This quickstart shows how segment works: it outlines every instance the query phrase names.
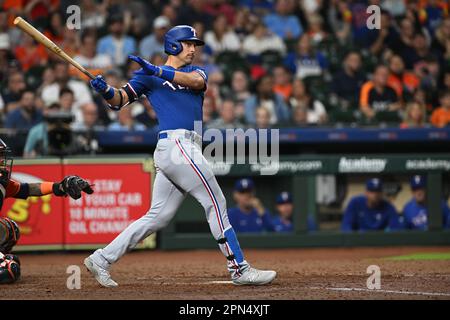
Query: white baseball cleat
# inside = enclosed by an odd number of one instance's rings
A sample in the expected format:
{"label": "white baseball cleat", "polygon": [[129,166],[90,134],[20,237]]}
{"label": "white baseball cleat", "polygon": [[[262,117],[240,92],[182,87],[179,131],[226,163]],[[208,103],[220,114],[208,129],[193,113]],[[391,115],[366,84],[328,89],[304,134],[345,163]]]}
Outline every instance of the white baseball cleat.
{"label": "white baseball cleat", "polygon": [[110,273],[105,269],[94,263],[94,261],[89,257],[87,257],[84,261],[84,265],[85,265],[89,272],[93,274],[98,283],[105,287],[116,287],[119,285],[113,280],[112,279]]}
{"label": "white baseball cleat", "polygon": [[271,283],[275,278],[277,274],[275,271],[270,270],[264,271],[266,270],[260,270],[253,268],[250,267],[239,277],[233,280],[233,284],[238,285],[263,285]]}

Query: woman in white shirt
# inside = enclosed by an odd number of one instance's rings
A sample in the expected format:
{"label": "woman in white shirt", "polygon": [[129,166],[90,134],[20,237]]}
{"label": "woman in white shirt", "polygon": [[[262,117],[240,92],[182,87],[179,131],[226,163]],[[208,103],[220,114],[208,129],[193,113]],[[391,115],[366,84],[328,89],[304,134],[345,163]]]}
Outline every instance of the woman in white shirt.
{"label": "woman in white shirt", "polygon": [[307,124],[321,124],[327,122],[327,116],[326,109],[322,102],[313,98],[309,92],[309,91],[301,79],[296,79],[293,83],[293,87],[292,96],[289,101],[293,110],[299,107],[306,108],[307,112]]}
{"label": "woman in white shirt", "polygon": [[245,54],[250,55],[259,55],[266,51],[276,51],[283,55],[284,55],[286,51],[286,47],[282,39],[278,36],[270,32],[261,21],[256,26],[251,34],[245,37],[243,44],[243,50]]}
{"label": "woman in white shirt", "polygon": [[205,33],[205,42],[207,46],[209,46],[213,53],[215,54],[219,53],[223,51],[236,51],[240,50],[241,44],[239,38],[235,32],[227,26],[227,21],[225,15],[219,15],[215,20],[213,26],[213,30],[210,30]]}

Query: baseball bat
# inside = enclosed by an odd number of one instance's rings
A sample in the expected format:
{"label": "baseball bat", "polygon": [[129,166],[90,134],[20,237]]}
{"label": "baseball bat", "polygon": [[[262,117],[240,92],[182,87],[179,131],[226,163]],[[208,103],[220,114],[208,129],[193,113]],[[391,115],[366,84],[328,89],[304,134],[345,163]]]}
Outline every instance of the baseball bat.
{"label": "baseball bat", "polygon": [[77,62],[68,55],[60,48],[53,42],[44,35],[25,20],[20,17],[16,17],[13,24],[29,35],[38,42],[45,46],[45,47],[58,56],[72,65],[83,73],[91,79],[95,78],[93,75]]}

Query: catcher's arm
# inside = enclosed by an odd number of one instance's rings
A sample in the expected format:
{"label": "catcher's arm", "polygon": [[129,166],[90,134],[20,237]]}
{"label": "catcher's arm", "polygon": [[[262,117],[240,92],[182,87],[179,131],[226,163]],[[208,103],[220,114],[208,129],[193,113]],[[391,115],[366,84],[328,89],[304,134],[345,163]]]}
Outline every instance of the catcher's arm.
{"label": "catcher's arm", "polygon": [[94,191],[91,186],[87,181],[80,177],[76,176],[66,176],[60,183],[52,182],[32,183],[28,184],[28,196],[41,196],[49,194],[54,194],[57,196],[69,196],[75,199],[80,199],[82,192],[84,192],[91,195]]}

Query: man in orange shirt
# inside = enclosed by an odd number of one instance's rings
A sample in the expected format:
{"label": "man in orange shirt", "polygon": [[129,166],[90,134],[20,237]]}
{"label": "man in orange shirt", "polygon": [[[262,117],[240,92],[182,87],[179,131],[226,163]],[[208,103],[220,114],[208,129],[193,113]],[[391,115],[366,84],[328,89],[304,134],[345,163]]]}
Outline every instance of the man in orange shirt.
{"label": "man in orange shirt", "polygon": [[387,67],[383,65],[378,65],[373,74],[373,78],[362,86],[360,93],[360,110],[367,118],[372,119],[378,111],[394,111],[400,108],[399,100],[397,94],[394,89],[387,84],[389,73],[389,71]]}
{"label": "man in orange shirt", "polygon": [[444,127],[450,124],[450,92],[448,91],[444,91],[441,95],[440,101],[441,103],[441,107],[437,109],[432,113],[431,118],[431,122],[434,126],[439,127]]}
{"label": "man in orange shirt", "polygon": [[389,60],[389,68],[390,72],[387,83],[390,86],[395,90],[400,100],[404,100],[406,95],[412,95],[413,93],[418,87],[420,83],[418,77],[412,73],[405,71],[405,66],[402,58],[398,55],[393,55]]}
{"label": "man in orange shirt", "polygon": [[291,96],[292,92],[292,88],[291,75],[287,68],[283,66],[278,66],[273,69],[274,83],[275,83],[273,89],[275,93],[277,93],[283,97],[285,101],[288,101]]}

